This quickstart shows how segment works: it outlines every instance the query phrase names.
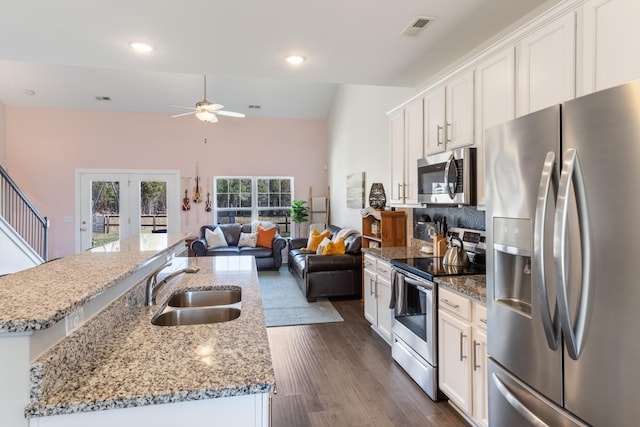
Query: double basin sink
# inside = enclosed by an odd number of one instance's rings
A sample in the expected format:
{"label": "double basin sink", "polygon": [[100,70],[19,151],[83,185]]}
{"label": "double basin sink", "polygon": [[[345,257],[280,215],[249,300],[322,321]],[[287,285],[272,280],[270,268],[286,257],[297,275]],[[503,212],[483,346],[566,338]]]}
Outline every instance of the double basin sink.
{"label": "double basin sink", "polygon": [[195,290],[179,292],[170,297],[165,308],[152,318],[151,323],[157,326],[175,326],[209,324],[229,321],[240,317],[241,287],[226,287],[203,290]]}

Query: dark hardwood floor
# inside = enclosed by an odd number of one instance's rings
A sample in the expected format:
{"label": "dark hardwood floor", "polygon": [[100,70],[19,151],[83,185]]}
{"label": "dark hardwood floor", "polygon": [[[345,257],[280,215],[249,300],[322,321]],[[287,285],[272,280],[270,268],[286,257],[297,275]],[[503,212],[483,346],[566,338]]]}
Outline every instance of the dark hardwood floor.
{"label": "dark hardwood floor", "polygon": [[363,308],[359,300],[331,300],[345,322],[268,328],[268,332],[276,378],[277,393],[272,400],[272,427],[337,426],[466,426],[465,421],[445,402],[434,402],[393,362],[389,345],[372,330],[363,315]]}

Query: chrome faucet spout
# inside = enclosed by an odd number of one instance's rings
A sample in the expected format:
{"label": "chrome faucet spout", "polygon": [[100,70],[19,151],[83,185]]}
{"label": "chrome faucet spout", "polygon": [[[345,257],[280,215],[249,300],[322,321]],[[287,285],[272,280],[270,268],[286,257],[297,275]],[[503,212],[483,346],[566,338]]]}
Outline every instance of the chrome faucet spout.
{"label": "chrome faucet spout", "polygon": [[183,273],[191,274],[196,273],[201,269],[198,267],[189,267],[181,269],[171,273],[166,277],[158,283],[157,280],[157,276],[161,270],[170,265],[170,263],[166,265],[152,274],[147,280],[147,289],[146,300],[147,306],[152,306],[156,304],[156,296],[163,286],[175,277]]}
{"label": "chrome faucet spout", "polygon": [[148,277],[146,283],[146,305],[149,306],[153,305],[152,300],[152,296],[153,290],[157,283],[157,277],[159,273],[167,267],[171,266],[172,264],[171,262],[167,262],[160,267],[153,271]]}

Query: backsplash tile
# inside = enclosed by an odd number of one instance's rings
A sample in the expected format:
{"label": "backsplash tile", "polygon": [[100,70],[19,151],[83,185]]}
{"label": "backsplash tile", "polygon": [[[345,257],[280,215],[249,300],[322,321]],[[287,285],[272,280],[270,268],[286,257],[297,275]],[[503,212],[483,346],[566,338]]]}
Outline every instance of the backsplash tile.
{"label": "backsplash tile", "polygon": [[480,230],[485,230],[485,212],[477,210],[475,207],[429,207],[425,208],[419,208],[413,209],[413,238],[425,241],[432,241],[428,234],[427,227],[420,222],[426,222],[441,221],[445,216],[449,227],[457,227]]}

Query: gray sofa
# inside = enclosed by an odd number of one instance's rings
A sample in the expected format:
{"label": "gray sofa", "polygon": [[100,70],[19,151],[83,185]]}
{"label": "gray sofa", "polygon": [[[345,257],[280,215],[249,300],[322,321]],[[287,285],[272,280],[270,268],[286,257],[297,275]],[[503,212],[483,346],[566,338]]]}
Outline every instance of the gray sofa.
{"label": "gray sofa", "polygon": [[[301,290],[309,302],[314,302],[319,297],[330,297],[334,296],[351,297],[360,297],[362,290],[362,268],[361,233],[351,234],[345,238],[345,254],[335,255],[318,255],[314,252],[303,250],[307,243],[307,238],[291,239],[288,254],[288,269],[296,279]],[[334,235],[342,228],[330,225],[326,228]]]}
{"label": "gray sofa", "polygon": [[[279,235],[279,228],[276,224],[277,231],[272,242],[272,248],[260,247],[238,247],[238,243],[240,238],[240,233],[252,233],[252,224],[221,224],[217,225],[205,225],[200,228],[200,238],[191,242],[191,248],[196,256],[242,256],[251,255],[255,257],[257,270],[278,270],[282,264],[282,250],[286,247],[287,241]],[[209,248],[205,237],[206,229],[213,231],[217,226],[221,229],[228,245],[227,247]]]}

